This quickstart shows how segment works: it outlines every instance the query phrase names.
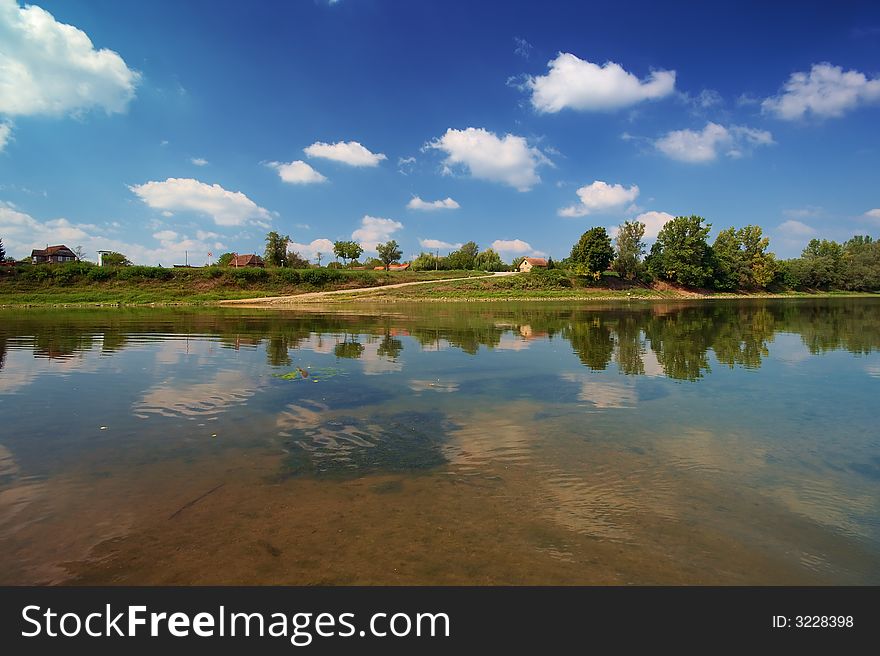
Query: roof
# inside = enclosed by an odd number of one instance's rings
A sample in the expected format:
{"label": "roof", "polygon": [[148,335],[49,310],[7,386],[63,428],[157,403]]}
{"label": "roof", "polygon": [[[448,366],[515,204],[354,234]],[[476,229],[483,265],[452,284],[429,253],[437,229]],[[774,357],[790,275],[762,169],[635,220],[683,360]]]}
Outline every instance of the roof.
{"label": "roof", "polygon": [[246,254],[244,255],[236,255],[231,258],[229,262],[229,266],[241,267],[242,266],[248,266],[254,264],[263,264],[263,261],[261,257],[255,254]]}
{"label": "roof", "polygon": [[52,246],[49,246],[45,249],[32,249],[32,256],[50,256],[55,255],[62,251],[66,251],[72,255],[75,255],[73,251],[65,245],[56,245]]}
{"label": "roof", "polygon": [[548,266],[547,260],[543,258],[538,258],[526,257],[523,259],[533,266]]}
{"label": "roof", "polygon": [[[411,263],[404,263],[402,264],[391,264],[387,267],[389,271],[400,271],[409,269]],[[375,266],[373,270],[385,270],[385,266]]]}

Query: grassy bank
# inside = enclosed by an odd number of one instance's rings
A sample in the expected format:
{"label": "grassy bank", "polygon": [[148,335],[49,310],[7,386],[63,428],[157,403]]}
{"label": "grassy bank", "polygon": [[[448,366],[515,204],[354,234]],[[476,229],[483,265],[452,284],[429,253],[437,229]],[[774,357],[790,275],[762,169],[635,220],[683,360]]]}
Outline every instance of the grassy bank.
{"label": "grassy bank", "polygon": [[82,263],[62,265],[21,266],[0,271],[0,306],[117,304],[132,305],[146,304],[207,303],[228,299],[291,295],[320,291],[381,286],[395,283],[446,278],[465,277],[481,274],[471,271],[405,272],[362,271],[327,269],[274,269],[210,267],[187,269],[136,266],[115,268],[102,268]]}
{"label": "grassy bank", "polygon": [[689,289],[662,283],[646,284],[624,281],[613,275],[605,276],[596,281],[558,271],[550,271],[536,274],[523,274],[507,277],[475,279],[464,279],[433,284],[391,289],[381,289],[349,295],[343,294],[308,300],[321,303],[380,302],[450,302],[473,301],[534,301],[703,299],[783,297],[846,296],[876,296],[877,294],[840,291],[800,291],[784,290],[736,293]]}

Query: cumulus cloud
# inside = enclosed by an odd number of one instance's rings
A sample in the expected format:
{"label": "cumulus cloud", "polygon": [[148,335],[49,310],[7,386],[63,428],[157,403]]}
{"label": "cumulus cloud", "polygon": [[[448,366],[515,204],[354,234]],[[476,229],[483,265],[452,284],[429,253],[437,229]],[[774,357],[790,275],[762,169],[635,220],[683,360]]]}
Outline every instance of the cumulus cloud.
{"label": "cumulus cloud", "polygon": [[271,217],[269,211],[259,206],[243,193],[229,191],[217,184],[210,185],[194,179],[178,178],[169,178],[164,181],[150,181],[146,183],[129,187],[140,199],[153,209],[176,212],[181,211],[189,211],[211,217],[216,224],[222,226],[236,226],[258,221],[269,221]]}
{"label": "cumulus cloud", "polygon": [[715,160],[721,152],[731,158],[742,157],[756,147],[775,144],[770,132],[744,126],[732,125],[728,127],[709,121],[700,132],[688,129],[672,131],[653,142],[656,148],[671,159],[691,163],[703,163]]}
{"label": "cumulus cloud", "polygon": [[464,166],[474,178],[503,183],[522,191],[527,191],[541,181],[536,171],[538,165],[551,163],[541,151],[529,145],[524,137],[508,134],[501,138],[483,128],[470,127],[464,130],[449,128],[443,136],[427,144],[426,147],[444,151],[447,156],[443,163],[448,167]]}
{"label": "cumulus cloud", "polygon": [[567,108],[585,111],[609,111],[633,105],[643,101],[662,98],[674,93],[676,72],[663,70],[653,71],[643,81],[617,64],[609,61],[602,65],[583,60],[570,53],[561,53],[548,63],[549,71],[547,75],[528,78],[524,86],[531,91],[531,103],[538,112],[555,113]]}
{"label": "cumulus cloud", "polygon": [[579,204],[559,209],[558,214],[565,217],[579,217],[598,212],[614,209],[633,202],[639,196],[639,188],[636,184],[626,188],[619,184],[610,185],[603,181],[594,181],[593,183],[580,187],[576,192],[580,200]]}
{"label": "cumulus cloud", "polygon": [[202,158],[191,158],[191,160],[190,160],[193,165],[201,167],[205,166],[209,163],[206,159]]}
{"label": "cumulus cloud", "polygon": [[268,163],[268,166],[275,169],[278,173],[281,180],[287,183],[301,185],[327,182],[327,178],[317,171],[307,163],[301,160],[297,160],[289,163],[275,162]]}
{"label": "cumulus cloud", "polygon": [[816,234],[816,230],[810,226],[800,221],[794,220],[788,220],[778,226],[777,231],[789,237],[809,237]]}
{"label": "cumulus cloud", "polygon": [[868,218],[876,219],[880,220],[880,208],[875,208],[877,209],[872,209],[866,212],[865,215]]}
{"label": "cumulus cloud", "polygon": [[98,109],[111,113],[123,113],[134,96],[141,75],[130,69],[117,53],[108,49],[96,50],[92,42],[84,32],[73,26],[57,22],[51,14],[38,6],[30,5],[20,6],[16,0],[0,0],[0,115],[60,115]]}
{"label": "cumulus cloud", "polygon": [[435,239],[419,239],[419,243],[422,248],[433,250],[453,250],[461,247],[463,243],[451,243]]}
{"label": "cumulus cloud", "polygon": [[499,253],[518,255],[528,254],[542,256],[544,253],[540,251],[536,251],[529,243],[519,239],[512,240],[496,240],[491,243],[491,248]]}
{"label": "cumulus cloud", "polygon": [[82,247],[86,256],[95,259],[98,250],[110,250],[123,253],[134,262],[140,264],[165,264],[182,263],[188,254],[191,262],[198,262],[201,257],[207,258],[207,253],[225,248],[224,244],[212,239],[218,237],[212,233],[201,235],[196,239],[183,236],[172,230],[163,230],[155,233],[152,238],[158,241],[158,246],[147,246],[110,237],[101,232],[112,232],[111,226],[100,227],[90,224],[74,223],[65,218],[40,221],[30,215],[0,203],[0,232],[3,236],[4,244],[11,255],[18,258],[28,256],[33,248],[44,248],[46,244],[64,244],[71,248]]}
{"label": "cumulus cloud", "polygon": [[0,123],[0,152],[2,152],[7,144],[11,137],[12,127],[8,122],[3,122],[5,123]]}
{"label": "cumulus cloud", "polygon": [[302,243],[290,242],[287,249],[292,252],[296,252],[308,259],[315,259],[319,251],[325,257],[333,257],[333,242],[325,238],[322,238],[314,240],[307,244]]}
{"label": "cumulus cloud", "polygon": [[656,239],[663,226],[670,220],[674,218],[672,215],[665,212],[655,211],[648,211],[638,215],[633,220],[645,224],[645,231],[644,238],[648,240]]}
{"label": "cumulus cloud", "polygon": [[351,238],[359,243],[365,251],[375,252],[377,244],[386,242],[391,238],[394,233],[403,228],[403,224],[391,219],[365,215],[361,221],[361,227],[357,229],[352,233]]}
{"label": "cumulus cloud", "polygon": [[310,157],[323,158],[344,163],[351,166],[360,167],[375,167],[383,160],[387,159],[383,153],[373,153],[357,141],[343,142],[341,141],[333,144],[317,142],[305,148],[304,152]]}
{"label": "cumulus cloud", "polygon": [[418,196],[416,196],[411,199],[407,205],[408,209],[424,211],[431,211],[445,209],[457,209],[461,207],[455,200],[450,197],[442,200],[428,201],[423,200]]}
{"label": "cumulus cloud", "polygon": [[761,104],[763,111],[785,120],[795,120],[803,118],[808,114],[820,118],[839,117],[860,105],[880,102],[880,78],[869,78],[864,74],[855,70],[845,71],[839,66],[834,66],[829,63],[814,64],[809,72],[797,72],[792,74],[779,93],[764,100]]}

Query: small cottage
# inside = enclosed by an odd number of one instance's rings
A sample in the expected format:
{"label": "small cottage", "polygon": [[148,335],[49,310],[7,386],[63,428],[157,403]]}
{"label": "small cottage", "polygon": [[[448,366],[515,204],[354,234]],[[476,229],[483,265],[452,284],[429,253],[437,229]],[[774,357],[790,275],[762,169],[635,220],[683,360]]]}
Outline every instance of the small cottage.
{"label": "small cottage", "polygon": [[239,268],[244,267],[256,267],[263,268],[265,265],[263,259],[259,256],[255,254],[247,254],[243,255],[234,255],[230,260],[228,266]]}
{"label": "small cottage", "polygon": [[547,260],[543,258],[535,258],[525,257],[519,266],[519,272],[528,272],[535,268],[547,268],[548,264]]}
{"label": "small cottage", "polygon": [[75,253],[65,245],[56,245],[54,246],[47,246],[46,249],[36,249],[32,250],[31,258],[32,264],[56,263],[71,262],[76,261],[77,257]]}

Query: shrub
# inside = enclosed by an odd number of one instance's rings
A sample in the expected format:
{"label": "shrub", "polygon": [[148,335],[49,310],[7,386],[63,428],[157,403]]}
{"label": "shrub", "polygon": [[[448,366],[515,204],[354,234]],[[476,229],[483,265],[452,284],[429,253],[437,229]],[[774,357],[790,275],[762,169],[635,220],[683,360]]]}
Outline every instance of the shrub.
{"label": "shrub", "polygon": [[114,277],[114,271],[108,268],[98,267],[94,267],[87,273],[87,278],[92,281],[100,282],[109,280]]}
{"label": "shrub", "polygon": [[277,277],[283,282],[290,284],[298,284],[301,280],[301,276],[299,271],[295,269],[283,268],[276,272]]}
{"label": "shrub", "polygon": [[242,267],[244,268],[233,268],[231,272],[233,280],[241,284],[261,282],[268,279],[268,272],[262,268]]}

